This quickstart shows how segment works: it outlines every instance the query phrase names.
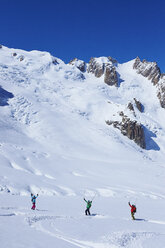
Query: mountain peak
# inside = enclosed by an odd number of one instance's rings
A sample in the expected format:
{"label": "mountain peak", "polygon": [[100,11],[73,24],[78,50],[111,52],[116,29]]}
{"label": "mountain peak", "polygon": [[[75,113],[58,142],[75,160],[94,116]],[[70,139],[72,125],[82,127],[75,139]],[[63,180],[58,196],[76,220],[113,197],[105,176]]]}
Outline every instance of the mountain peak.
{"label": "mountain peak", "polygon": [[144,59],[142,62],[138,56],[135,60],[133,67],[135,70],[136,68],[137,73],[141,74],[142,75],[152,81],[154,85],[157,84],[160,78],[161,74],[160,68],[158,66],[156,62],[148,62],[148,61]]}

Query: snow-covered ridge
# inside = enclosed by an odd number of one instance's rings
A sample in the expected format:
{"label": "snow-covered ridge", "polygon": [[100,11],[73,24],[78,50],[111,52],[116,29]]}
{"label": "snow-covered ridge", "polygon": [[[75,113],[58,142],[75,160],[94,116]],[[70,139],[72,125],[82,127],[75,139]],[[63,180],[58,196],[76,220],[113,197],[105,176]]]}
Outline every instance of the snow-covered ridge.
{"label": "snow-covered ridge", "polygon": [[[20,187],[17,184],[17,177],[2,178],[1,183],[2,190],[9,191],[15,193],[20,193],[19,187],[23,195],[34,187],[29,185],[29,181],[32,176],[45,180],[45,185],[42,190],[42,194],[65,194],[64,186],[62,190],[55,181],[57,167],[54,168],[54,161],[62,159],[64,165],[68,159],[76,159],[80,158],[94,160],[101,159],[108,161],[112,154],[116,160],[116,153],[120,146],[121,153],[121,157],[125,158],[125,152],[132,153],[132,157],[136,154],[141,157],[141,152],[152,159],[157,159],[158,151],[160,158],[164,153],[164,118],[162,118],[164,111],[160,106],[159,100],[157,97],[157,88],[151,84],[149,80],[138,74],[133,68],[135,60],[122,64],[116,63],[118,62],[110,57],[93,58],[88,65],[77,59],[68,64],[46,52],[34,51],[28,52],[17,49],[10,49],[3,46],[0,50],[0,70],[1,102],[6,103],[1,105],[1,156],[4,161],[4,171],[9,170],[13,171],[17,174],[24,172],[27,176],[25,181],[19,181]],[[122,126],[122,133],[134,140],[138,140],[139,131],[135,131],[133,123],[137,123],[137,128],[140,124],[145,135],[146,151],[144,151],[113,127],[106,124],[107,122],[118,123]],[[106,68],[110,68],[114,69],[117,80],[117,84],[108,85],[105,81]],[[52,179],[56,186],[56,191],[49,188],[48,183]],[[135,103],[135,99],[142,105],[144,110],[140,112]],[[99,77],[95,75],[98,70],[103,67],[102,76]],[[50,171],[44,165],[48,159]],[[34,185],[38,189],[41,181],[37,179],[38,185]],[[112,149],[110,157],[108,146]],[[83,64],[84,70],[78,68]],[[70,193],[74,189],[69,189]],[[73,172],[72,176],[77,172]],[[61,162],[58,162],[60,167]],[[131,103],[132,108],[129,107]]]}

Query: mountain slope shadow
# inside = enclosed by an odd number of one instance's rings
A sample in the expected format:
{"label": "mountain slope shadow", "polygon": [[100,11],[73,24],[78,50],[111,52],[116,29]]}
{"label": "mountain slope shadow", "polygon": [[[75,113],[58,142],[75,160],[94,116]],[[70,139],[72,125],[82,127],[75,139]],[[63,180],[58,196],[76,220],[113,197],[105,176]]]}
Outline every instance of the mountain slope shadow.
{"label": "mountain slope shadow", "polygon": [[160,149],[160,147],[158,145],[152,138],[156,138],[157,137],[155,133],[154,133],[148,129],[144,127],[145,136],[146,144],[146,150],[154,150],[159,151]]}
{"label": "mountain slope shadow", "polygon": [[120,75],[117,71],[116,74],[117,72],[118,83],[118,87],[122,86],[121,85],[124,81],[120,76]]}
{"label": "mountain slope shadow", "polygon": [[4,106],[8,105],[8,101],[9,99],[14,97],[15,96],[11,93],[5,90],[0,86],[0,106]]}

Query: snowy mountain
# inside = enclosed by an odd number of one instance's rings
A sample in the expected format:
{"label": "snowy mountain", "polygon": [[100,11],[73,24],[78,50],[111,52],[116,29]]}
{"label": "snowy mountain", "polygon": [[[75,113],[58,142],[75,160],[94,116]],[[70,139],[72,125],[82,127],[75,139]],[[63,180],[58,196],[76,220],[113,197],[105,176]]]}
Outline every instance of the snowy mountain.
{"label": "snowy mountain", "polygon": [[[76,59],[67,64],[46,52],[34,51],[29,52],[17,49],[10,49],[4,46],[0,46],[0,148],[1,170],[0,179],[1,201],[0,208],[1,226],[1,247],[43,247],[47,246],[52,247],[100,247],[140,247],[149,248],[164,247],[165,239],[165,219],[163,214],[165,197],[164,183],[165,167],[164,163],[165,149],[165,76],[160,71],[156,63],[143,61],[138,58],[121,65],[111,57],[92,58],[89,63]],[[83,198],[93,200],[91,217],[84,216],[85,205]],[[128,201],[137,205],[137,221],[133,222],[130,216]],[[37,202],[38,211],[31,211],[30,192],[39,195]]]}

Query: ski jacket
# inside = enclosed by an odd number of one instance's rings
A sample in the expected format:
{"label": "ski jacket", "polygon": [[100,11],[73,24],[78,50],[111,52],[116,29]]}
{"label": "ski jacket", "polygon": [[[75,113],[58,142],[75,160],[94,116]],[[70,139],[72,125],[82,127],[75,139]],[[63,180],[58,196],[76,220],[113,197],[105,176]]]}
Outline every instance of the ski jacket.
{"label": "ski jacket", "polygon": [[36,203],[36,199],[38,196],[33,195],[31,198],[32,203]]}
{"label": "ski jacket", "polygon": [[92,201],[86,201],[84,198],[84,200],[87,204],[87,209],[89,209],[92,205]]}
{"label": "ski jacket", "polygon": [[131,213],[135,213],[136,212],[136,208],[133,204],[132,206],[129,202],[129,206],[131,207]]}

